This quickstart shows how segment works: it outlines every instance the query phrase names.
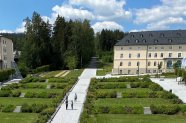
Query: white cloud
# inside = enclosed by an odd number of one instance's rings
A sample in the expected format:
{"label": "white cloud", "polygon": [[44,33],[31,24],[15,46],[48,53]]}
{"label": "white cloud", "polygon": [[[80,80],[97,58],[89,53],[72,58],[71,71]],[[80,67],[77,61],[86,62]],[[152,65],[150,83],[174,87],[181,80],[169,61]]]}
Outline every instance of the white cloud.
{"label": "white cloud", "polygon": [[25,30],[25,26],[26,22],[22,22],[21,26],[16,29],[15,32],[16,33],[24,33],[26,29]]}
{"label": "white cloud", "polygon": [[124,5],[126,4],[125,0],[70,0],[70,4],[75,5],[77,5],[85,7],[89,7],[93,12],[98,20],[110,20],[125,19],[129,19],[132,15],[133,14],[129,11],[125,11],[124,9]]}
{"label": "white cloud", "polygon": [[13,33],[13,31],[9,30],[0,30],[0,33]]}
{"label": "white cloud", "polygon": [[83,9],[78,9],[71,7],[73,6],[68,5],[64,5],[60,6],[57,5],[52,8],[53,12],[52,15],[52,19],[56,20],[54,19],[59,15],[65,17],[67,19],[83,19],[81,20],[86,19],[92,20],[94,17],[94,16],[90,11]]}
{"label": "white cloud", "polygon": [[98,32],[99,32],[103,29],[114,30],[118,29],[123,31],[123,27],[115,22],[111,21],[105,21],[103,22],[99,22],[95,23],[92,27],[93,28],[95,33]]}
{"label": "white cloud", "polygon": [[185,16],[186,18],[186,0],[161,0],[162,4],[162,5],[151,7],[153,8],[147,9],[145,8],[136,10],[136,19],[133,21],[137,24],[147,24],[147,29],[153,30],[156,29],[167,29],[173,24],[186,24],[184,18]]}

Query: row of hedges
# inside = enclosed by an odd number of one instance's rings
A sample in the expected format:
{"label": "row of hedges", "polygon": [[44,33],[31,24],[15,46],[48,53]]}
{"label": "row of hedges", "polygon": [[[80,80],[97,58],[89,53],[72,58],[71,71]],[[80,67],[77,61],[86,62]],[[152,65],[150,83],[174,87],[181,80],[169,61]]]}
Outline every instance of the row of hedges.
{"label": "row of hedges", "polygon": [[41,112],[49,106],[45,104],[35,104],[29,105],[26,103],[25,102],[22,106],[21,111],[27,113],[40,113]]}
{"label": "row of hedges", "polygon": [[21,91],[17,90],[17,91],[3,90],[1,90],[0,93],[0,97],[19,97],[21,93]]}
{"label": "row of hedges", "polygon": [[98,83],[96,88],[99,89],[115,89],[122,88],[126,88],[126,84],[124,83],[109,83],[105,84],[101,83]]}
{"label": "row of hedges", "polygon": [[4,70],[0,70],[0,80],[1,82],[5,80],[8,80],[10,75],[14,74],[15,72],[15,70],[13,69],[6,69]]}
{"label": "row of hedges", "polygon": [[141,106],[113,106],[115,107],[107,106],[97,106],[99,107],[95,107],[95,113],[104,114],[104,113],[109,114],[143,114],[143,107]]}
{"label": "row of hedges", "polygon": [[149,82],[135,82],[134,84],[134,82],[130,84],[131,88],[148,88],[152,90],[153,91],[162,91],[163,89],[161,86],[155,83]]}
{"label": "row of hedges", "polygon": [[63,84],[60,83],[56,84],[51,84],[50,87],[52,89],[64,89],[67,85],[68,84]]}
{"label": "row of hedges", "polygon": [[101,92],[96,92],[95,94],[96,98],[116,98],[117,96],[117,92],[116,91],[108,92],[103,92],[99,91]]}
{"label": "row of hedges", "polygon": [[15,84],[12,84],[2,87],[1,90],[11,90],[23,88],[25,89],[26,88],[41,88],[42,89],[46,88],[46,85],[38,83],[37,84],[35,83],[31,83],[19,84],[13,83]]}
{"label": "row of hedges", "polygon": [[45,79],[44,78],[34,77],[27,77],[25,78],[19,82],[21,83],[25,83],[38,82],[45,82]]}
{"label": "row of hedges", "polygon": [[70,79],[68,78],[50,78],[49,81],[49,83],[66,83],[70,81]]}
{"label": "row of hedges", "polygon": [[24,97],[27,98],[54,98],[58,96],[60,94],[55,93],[41,92],[27,92]]}

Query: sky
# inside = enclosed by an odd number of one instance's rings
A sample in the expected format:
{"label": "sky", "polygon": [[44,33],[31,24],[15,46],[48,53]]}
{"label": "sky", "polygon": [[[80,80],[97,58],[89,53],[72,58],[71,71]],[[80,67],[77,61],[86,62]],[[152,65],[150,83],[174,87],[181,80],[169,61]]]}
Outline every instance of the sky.
{"label": "sky", "polygon": [[90,20],[91,26],[94,30],[94,32],[98,32],[104,29],[114,30],[117,29],[121,30],[125,32],[145,31],[154,30],[165,30],[186,29],[186,0],[1,0],[0,7],[0,32],[15,33],[20,33],[25,31],[24,25],[25,25],[23,20],[27,17],[31,18],[34,11],[40,14],[44,21],[49,20],[50,24],[54,23],[57,16],[59,15],[65,17],[66,20],[73,19],[73,20],[78,19],[82,19],[80,20],[86,19]]}

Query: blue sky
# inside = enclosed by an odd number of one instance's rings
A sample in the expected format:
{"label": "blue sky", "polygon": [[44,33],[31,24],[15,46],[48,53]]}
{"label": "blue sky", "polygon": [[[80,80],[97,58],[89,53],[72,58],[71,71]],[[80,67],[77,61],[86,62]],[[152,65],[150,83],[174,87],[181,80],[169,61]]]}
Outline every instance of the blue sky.
{"label": "blue sky", "polygon": [[97,32],[103,29],[112,29],[110,30],[119,29],[125,31],[135,31],[156,30],[179,29],[186,29],[186,0],[1,0],[0,9],[0,32],[22,32],[25,30],[24,26],[23,19],[27,17],[31,17],[33,12],[35,11],[39,13],[45,21],[49,20],[51,24],[53,24],[57,15],[65,16],[66,20],[73,19],[88,19],[91,21],[91,25],[95,32]]}

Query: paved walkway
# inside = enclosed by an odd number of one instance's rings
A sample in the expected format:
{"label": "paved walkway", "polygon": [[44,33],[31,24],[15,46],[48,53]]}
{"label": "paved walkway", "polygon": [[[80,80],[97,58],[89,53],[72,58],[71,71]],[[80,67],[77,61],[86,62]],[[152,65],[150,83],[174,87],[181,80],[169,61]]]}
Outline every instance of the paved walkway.
{"label": "paved walkway", "polygon": [[176,79],[164,79],[164,81],[160,81],[160,79],[158,78],[151,78],[152,81],[162,86],[165,90],[170,91],[168,90],[172,89],[172,93],[173,93],[179,97],[185,104],[186,102],[186,86],[183,84],[178,85],[178,82],[176,82]]}
{"label": "paved walkway", "polygon": [[70,104],[72,99],[74,101],[74,96],[76,92],[77,96],[77,100],[78,101],[74,102],[74,109],[72,111],[71,106],[71,104],[68,105],[68,110],[66,110],[66,106],[64,102],[61,106],[61,107],[57,113],[52,121],[52,123],[78,123],[81,113],[83,109],[83,105],[86,99],[87,92],[90,82],[91,78],[96,76],[96,70],[95,68],[91,68],[89,69],[85,69],[79,78],[79,80],[73,89],[69,94],[68,99],[68,100]]}

